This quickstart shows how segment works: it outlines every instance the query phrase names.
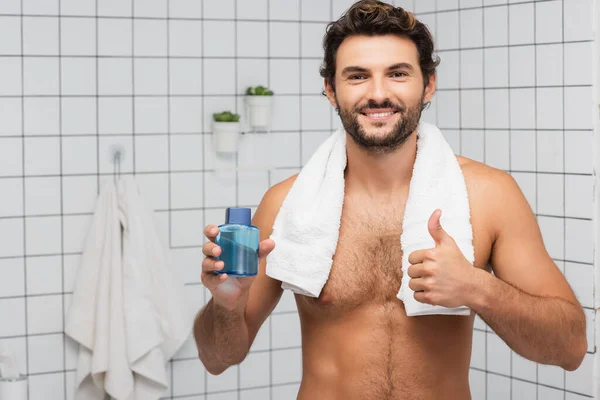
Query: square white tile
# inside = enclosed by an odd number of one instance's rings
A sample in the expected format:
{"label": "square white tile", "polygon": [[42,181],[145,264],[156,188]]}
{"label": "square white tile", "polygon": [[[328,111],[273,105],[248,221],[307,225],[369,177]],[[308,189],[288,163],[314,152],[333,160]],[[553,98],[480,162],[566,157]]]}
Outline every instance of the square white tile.
{"label": "square white tile", "polygon": [[565,259],[575,261],[587,263],[593,263],[594,243],[593,224],[591,220],[583,220],[567,218],[566,220],[565,255]]}
{"label": "square white tile", "polygon": [[314,95],[303,95],[301,98],[302,129],[311,130],[324,130],[329,129],[331,122],[330,111],[332,107],[328,100],[324,96],[320,95],[312,96]]}
{"label": "square white tile", "polygon": [[168,0],[134,0],[133,5],[133,11],[134,17],[166,18],[167,14],[168,6]]}
{"label": "square white tile", "polygon": [[154,135],[152,136],[136,136],[134,139],[135,150],[136,154],[135,161],[135,168],[136,172],[156,172],[167,171],[169,166],[168,137],[167,135]]}
{"label": "square white tile", "polygon": [[134,93],[137,95],[150,95],[154,96],[161,95],[167,95],[168,89],[168,61],[165,59],[138,59],[140,58],[134,60]]}
{"label": "square white tile", "polygon": [[447,1],[437,2],[437,6],[436,11],[455,10],[463,7],[459,4],[459,0],[445,0]]}
{"label": "square white tile", "polygon": [[77,58],[61,57],[61,95],[85,95],[94,96],[96,93],[96,83],[97,79],[96,72],[96,60],[91,58]]}
{"label": "square white tile", "polygon": [[60,194],[61,182],[59,177],[29,177],[25,179],[25,211],[26,215],[34,215],[61,214],[61,192]]}
{"label": "square white tile", "polygon": [[563,131],[538,131],[537,136],[537,149],[536,153],[537,161],[537,170],[545,172],[563,172]]}
{"label": "square white tile", "polygon": [[258,353],[250,353],[240,365],[240,388],[249,388],[259,386],[269,386],[270,366],[270,358],[268,352],[262,352]]}
{"label": "square white tile", "polygon": [[329,3],[326,7],[321,0],[301,0],[301,19],[304,21],[330,21],[331,17]]}
{"label": "square white tile", "polygon": [[300,0],[269,0],[269,18],[272,20],[289,20],[298,21],[300,18]]}
{"label": "square white tile", "polygon": [[199,172],[183,172],[179,173],[172,173],[170,178],[171,184],[171,205],[172,209],[177,209],[202,208],[204,202],[203,197],[204,193],[203,188],[203,173]]}
{"label": "square white tile", "polygon": [[28,342],[28,353],[29,373],[34,374],[61,371],[64,369],[63,354],[64,348],[63,333],[59,334],[34,336],[29,337]]}
{"label": "square white tile", "polygon": [[22,51],[21,45],[22,41],[21,36],[21,16],[0,16],[0,37],[4,37],[0,45],[0,55],[20,55]]}
{"label": "square white tile", "polygon": [[237,191],[232,179],[225,179],[218,176],[213,172],[206,172],[205,175],[204,187],[205,195],[205,207],[228,207],[236,204],[236,197]]}
{"label": "square white tile", "polygon": [[62,140],[62,172],[65,174],[80,174],[85,173],[92,174],[97,173],[98,167],[98,155],[97,138],[90,136],[78,136],[76,137],[64,137]]}
{"label": "square white tile", "polygon": [[460,44],[461,48],[470,47],[481,47],[483,44],[484,27],[483,20],[483,13],[482,9],[469,9],[460,11]]}
{"label": "square white tile", "polygon": [[161,97],[143,97],[139,96],[134,98],[134,115],[135,121],[134,132],[137,134],[162,134],[167,133],[169,129],[168,122],[168,103],[169,99],[167,96]]}
{"label": "square white tile", "polygon": [[588,174],[592,173],[593,157],[593,131],[565,131],[566,138],[565,143],[565,172],[572,173],[584,173]]}
{"label": "square white tile", "polygon": [[21,86],[22,82],[22,59],[18,57],[0,57],[0,87],[2,87],[3,95],[8,95],[19,96],[23,94],[23,91]]}
{"label": "square white tile", "polygon": [[591,86],[578,86],[574,87],[564,87],[565,95],[565,129],[593,129],[593,123],[594,109],[592,95],[593,91]]}
{"label": "square white tile", "polygon": [[[235,365],[231,366],[221,374],[217,375],[207,374],[207,392],[217,392],[237,390],[239,387],[239,376],[238,372],[239,366]],[[237,392],[235,397],[237,399]]]}
{"label": "square white tile", "polygon": [[3,198],[2,203],[2,207],[0,210],[0,217],[20,217],[24,215],[24,210],[23,199],[24,201],[23,188],[24,182],[23,178],[4,178],[0,180],[0,192]]}
{"label": "square white tile", "polygon": [[69,253],[79,253],[83,251],[85,242],[87,238],[93,219],[92,215],[68,215],[63,217],[64,252]]}
{"label": "square white tile", "polygon": [[[189,49],[188,52],[198,52],[202,43],[203,48],[203,55],[206,57],[231,57],[235,56],[235,42],[236,38],[235,33],[235,23],[232,21],[204,21],[202,36],[197,36],[191,37],[189,31],[183,33],[189,37],[185,42],[185,48]],[[199,42],[201,38],[203,41]],[[182,47],[184,46],[182,42]]]}
{"label": "square white tile", "polygon": [[171,112],[170,119],[171,126],[170,127],[171,132],[182,133],[198,133],[202,131],[202,115],[200,111],[202,108],[202,98],[198,97],[185,97],[181,98],[171,98],[170,111]]}
{"label": "square white tile", "polygon": [[0,297],[25,296],[25,273],[24,258],[8,258],[6,259],[0,259],[0,273],[3,278],[0,282]]}
{"label": "square white tile", "polygon": [[518,46],[516,47],[509,47],[510,71],[510,86],[512,87],[535,86],[535,46]]}
{"label": "square white tile", "polygon": [[192,395],[197,393],[201,393],[205,391],[205,375],[206,373],[202,365],[202,363],[195,359],[193,360],[177,361],[172,363],[173,373],[173,395],[177,396]]}
{"label": "square white tile", "polygon": [[[202,54],[202,42],[203,34],[201,21],[193,21],[171,20],[169,23],[169,56],[179,56],[200,57]],[[233,46],[233,39],[229,43],[225,43],[227,40],[220,37],[220,35],[226,32],[214,32],[214,37],[209,28],[205,28],[205,32],[210,32],[209,36],[211,39],[208,43],[220,42],[225,46]],[[226,22],[205,21],[204,24],[210,27],[218,27]],[[210,48],[205,48],[205,56],[211,56],[215,54],[210,54]],[[227,39],[231,36],[227,33]],[[233,30],[233,25],[229,27]]]}
{"label": "square white tile", "polygon": [[564,211],[563,194],[564,196],[563,176],[558,174],[537,174],[537,212],[545,215],[562,216]]}
{"label": "square white tile", "polygon": [[3,323],[0,329],[0,337],[9,336],[18,336],[26,334],[25,311],[25,298],[13,298],[9,299],[0,299],[0,316],[3,321],[11,321],[8,323]]}
{"label": "square white tile", "polygon": [[236,57],[267,57],[268,49],[268,22],[241,21],[237,22],[236,31],[237,29]]}
{"label": "square white tile", "polygon": [[332,14],[333,19],[336,19],[342,16],[355,2],[354,0],[333,0],[332,4],[333,12],[333,16]]}
{"label": "square white tile", "polygon": [[483,131],[479,130],[463,130],[461,133],[461,155],[476,161],[480,162],[484,162],[485,151],[484,150],[484,135]]}
{"label": "square white tile", "polygon": [[460,97],[461,105],[461,124],[463,128],[476,128],[480,129],[484,127],[484,99],[483,90],[463,90]]}
{"label": "square white tile", "polygon": [[461,88],[479,88],[483,87],[483,50],[479,49],[475,49],[473,50],[463,50],[460,52],[461,56],[460,64],[461,68],[461,79],[460,77]]}
{"label": "square white tile", "polygon": [[211,19],[233,19],[235,16],[235,0],[204,0],[203,7],[204,14],[204,18]]}
{"label": "square white tile", "polygon": [[536,43],[551,43],[561,42],[563,33],[561,28],[563,19],[562,11],[563,5],[563,1],[547,1],[535,3],[535,25]]}
{"label": "square white tile", "polygon": [[457,11],[438,13],[436,31],[437,35],[437,46],[438,50],[458,49],[460,45],[459,30],[455,28],[459,25],[459,12]]}
{"label": "square white tile", "polygon": [[586,354],[584,360],[577,370],[565,372],[566,376],[566,383],[565,388],[570,391],[572,391],[589,396],[593,396],[593,368],[594,370],[593,364],[594,354]]}
{"label": "square white tile", "polygon": [[509,131],[499,130],[490,130],[485,132],[485,161],[487,165],[504,170],[508,170],[510,166],[510,152]]}
{"label": "square white tile", "polygon": [[157,56],[155,57],[167,56],[167,40],[168,36],[167,31],[167,20],[154,20],[134,19],[133,26],[133,33],[134,37],[133,50],[135,56]]}
{"label": "square white tile", "polygon": [[505,400],[510,398],[511,386],[511,379],[506,377],[493,374],[487,374],[487,400]]}
{"label": "square white tile", "polygon": [[206,399],[207,400],[237,400],[238,398],[238,393],[235,389],[231,391],[221,392],[222,393],[207,394]]}
{"label": "square white tile", "polygon": [[[299,39],[300,31],[300,24],[295,22],[271,22],[269,28],[270,40],[269,57],[300,57],[300,43]],[[306,56],[308,55],[304,54],[302,55]]]}
{"label": "square white tile", "polygon": [[25,97],[23,114],[25,135],[59,135],[59,97]]}
{"label": "square white tile", "polygon": [[535,383],[523,381],[516,379],[511,380],[512,387],[511,392],[512,400],[528,400],[535,399],[537,394],[537,387]]}
{"label": "square white tile", "polygon": [[272,364],[273,368],[272,373],[272,384],[276,385],[288,383],[295,383],[300,381],[302,376],[301,353],[301,349],[288,349],[284,350],[276,350],[272,351]]}
{"label": "square white tile", "polygon": [[143,194],[150,207],[156,210],[160,209],[164,210],[169,208],[169,178],[167,173],[152,173],[150,174],[138,174],[136,178]]}
{"label": "square white tile", "polygon": [[443,53],[443,60],[440,64],[437,70],[437,89],[458,89],[461,75],[461,71],[458,65],[461,61],[460,57],[462,53],[461,51],[448,51]]}
{"label": "square white tile", "polygon": [[[62,56],[82,56],[84,55],[91,56],[96,54],[96,20],[93,18],[62,18],[60,22],[60,43]],[[73,0],[69,0],[68,5],[75,7],[75,4],[85,4],[85,1],[76,2]],[[61,11],[64,15],[65,0],[61,0]],[[95,10],[92,11],[89,15],[93,15]],[[81,11],[85,11],[83,6]]]}
{"label": "square white tile", "polygon": [[48,374],[31,376],[28,378],[29,382],[29,399],[32,400],[59,399],[66,397],[64,373],[62,372]]}
{"label": "square white tile", "polygon": [[59,21],[58,17],[39,17],[30,16],[22,18],[23,28],[23,55],[52,55],[57,56],[59,52]]}
{"label": "square white tile", "polygon": [[268,13],[268,0],[255,0],[250,2],[248,1],[236,2],[237,7],[236,16],[237,19],[245,19],[266,20]]}
{"label": "square white tile", "polygon": [[[301,60],[285,60],[271,59],[269,62],[269,70],[271,71],[270,80],[270,87],[276,94],[296,94],[300,93],[300,66]],[[318,89],[313,91],[315,94],[318,93]],[[315,72],[318,77],[318,69],[313,72]]]}
{"label": "square white tile", "polygon": [[[255,86],[262,83],[264,87],[269,81],[268,71],[269,73],[269,60],[263,59],[237,59],[236,69],[237,77],[237,93],[245,93],[245,92],[249,86]],[[273,86],[272,76],[270,86]],[[292,77],[292,80],[296,78]]]}
{"label": "square white tile", "polygon": [[54,57],[25,57],[23,60],[23,93],[26,95],[59,95],[59,59]]}
{"label": "square white tile", "polygon": [[564,43],[565,83],[567,85],[592,85],[593,81],[594,71],[593,67],[594,63],[592,58],[593,54],[593,46],[592,42],[584,42],[580,43]]}
{"label": "square white tile", "polygon": [[302,23],[300,32],[301,36],[301,57],[313,57],[322,58],[324,54],[322,46],[323,37],[326,30],[326,24],[322,23]]}
{"label": "square white tile", "polygon": [[565,370],[557,366],[540,364],[538,366],[538,383],[556,388],[563,388]]}
{"label": "square white tile", "polygon": [[204,226],[202,212],[201,210],[191,210],[187,211],[171,211],[171,246],[197,246],[204,242],[203,237],[203,230]]}
{"label": "square white tile", "polygon": [[100,134],[122,134],[133,131],[133,106],[131,98],[117,97],[102,97],[98,99],[98,114],[99,128],[98,130]]}
{"label": "square white tile", "polygon": [[593,11],[593,0],[564,0],[564,41],[591,40],[593,39],[593,19],[595,14]]}
{"label": "square white tile", "polygon": [[478,330],[474,330],[473,333],[471,358],[470,362],[470,366],[476,368],[480,369],[485,370],[486,366],[486,333]]}
{"label": "square white tile", "polygon": [[[27,295],[38,295],[54,293],[61,293],[62,289],[62,263],[61,256],[42,256],[38,257],[28,257],[27,262],[26,280],[27,284]],[[62,304],[60,304],[58,309],[62,309]]]}
{"label": "square white tile", "polygon": [[20,0],[7,0],[1,3],[0,6],[0,14],[20,14],[21,12],[21,7],[22,1]]}
{"label": "square white tile", "polygon": [[95,14],[96,10],[96,0],[60,0],[60,11],[62,16],[67,15],[71,16],[75,15],[84,16],[91,16]]}
{"label": "square white tile", "polygon": [[534,41],[534,3],[524,3],[526,4],[509,5],[509,45],[526,44],[532,44]]}
{"label": "square white tile", "polygon": [[484,0],[460,0],[460,7],[463,8],[476,7],[480,7],[483,5],[482,2]]}
{"label": "square white tile", "polygon": [[510,89],[509,95],[510,107],[510,121],[512,129],[535,129],[535,119],[536,115],[535,110],[535,89],[526,88],[524,89]]}
{"label": "square white tile", "polygon": [[538,388],[537,397],[546,400],[563,400],[566,394],[565,394],[564,390],[540,385],[539,384],[537,390]]}
{"label": "square white tile", "polygon": [[112,155],[113,146],[119,146],[124,150],[125,158],[120,163],[120,173],[123,174],[131,173],[133,170],[133,139],[132,135],[119,135],[117,136],[100,136],[98,142],[99,149],[98,153],[99,157],[99,172],[103,174],[109,173],[115,175],[115,164]]}
{"label": "square white tile", "polygon": [[564,252],[563,248],[565,240],[565,235],[564,222],[562,218],[539,216],[538,218],[538,222],[541,232],[544,244],[551,258],[558,259],[564,259]]}
{"label": "square white tile", "polygon": [[565,175],[565,215],[570,217],[587,218],[593,218],[593,204],[594,196],[593,192],[594,186],[593,177],[588,175]]}
{"label": "square white tile", "polygon": [[132,15],[132,0],[97,0],[97,10],[98,16],[108,16],[131,17]]}
{"label": "square white tile", "polygon": [[133,95],[133,65],[131,59],[121,58],[100,58],[98,61],[98,94],[103,95]]}
{"label": "square white tile", "polygon": [[34,138],[25,138],[24,144],[25,164],[25,176],[36,175],[58,175],[60,171],[59,146],[59,139],[55,137],[48,138],[40,137]]}
{"label": "square white tile", "polygon": [[102,18],[97,21],[98,49],[98,55],[105,56],[132,56],[133,48],[133,35],[132,20],[128,19]]}
{"label": "square white tile", "polygon": [[181,95],[185,94],[200,95],[203,93],[202,87],[203,77],[203,60],[197,59],[181,59],[171,58],[169,61],[169,72],[170,82],[169,91],[171,95]]}
{"label": "square white tile", "polygon": [[24,223],[23,219],[17,218],[12,218],[10,219],[0,219],[0,236],[5,239],[3,245],[0,249],[0,257],[9,257],[20,256],[24,254]]}
{"label": "square white tile", "polygon": [[[203,67],[204,79],[204,93],[210,95],[236,95],[235,79],[231,78],[235,76],[236,67],[234,59],[205,59]],[[210,101],[210,98],[205,101]]]}
{"label": "square white tile", "polygon": [[485,90],[485,128],[504,129],[508,129],[510,120],[509,115],[509,108],[510,104],[509,99],[509,91],[506,89],[492,89],[488,90]]}
{"label": "square white tile", "polygon": [[301,347],[301,342],[300,321],[297,313],[288,313],[284,314],[275,314],[271,316],[272,329],[271,334],[272,335],[271,342],[273,349],[282,348],[297,347]]}
{"label": "square white tile", "polygon": [[44,217],[28,217],[25,219],[26,235],[26,249],[28,255],[33,255],[56,254],[61,253],[62,236],[61,233],[61,221],[60,217],[50,216]]}
{"label": "square white tile", "polygon": [[244,173],[241,170],[238,174],[238,202],[240,205],[253,206],[258,206],[269,187],[268,176],[267,171],[249,172]]}
{"label": "square white tile", "polygon": [[269,398],[270,394],[270,388],[259,388],[257,389],[242,389],[240,392],[240,399],[243,400],[261,400]]}
{"label": "square white tile", "polygon": [[16,176],[22,174],[23,164],[23,142],[22,138],[4,138],[0,137],[0,176],[4,177],[7,176]]}
{"label": "square white tile", "polygon": [[478,370],[470,369],[469,372],[469,382],[471,393],[472,399],[484,399],[486,396],[486,373]]}
{"label": "square white tile", "polygon": [[16,135],[20,136],[22,133],[22,118],[23,112],[21,103],[23,99],[16,97],[12,98],[0,98],[0,121],[3,121],[0,125],[0,136],[11,135]]}
{"label": "square white tile", "polygon": [[34,296],[27,297],[27,308],[28,334],[31,335],[49,333],[54,333],[62,331],[63,321],[62,294],[56,295]]}
{"label": "square white tile", "polygon": [[[204,132],[208,132],[212,134],[213,128],[213,114],[228,110],[234,113],[240,114],[237,108],[236,98],[233,96],[211,96],[209,101],[204,101],[204,107],[203,112],[200,116],[200,122],[203,122],[204,127],[203,128]],[[175,98],[171,98],[171,112],[173,112],[173,104],[175,100],[180,101]],[[172,133],[176,131],[172,124],[171,129]],[[185,125],[182,124],[181,129],[185,129]],[[240,118],[244,118],[242,114]]]}
{"label": "square white tile", "polygon": [[417,13],[434,12],[436,9],[436,1],[434,0],[418,0],[414,2],[414,9],[415,13]]}
{"label": "square white tile", "polygon": [[565,265],[565,275],[582,306],[593,308],[594,304],[594,270],[592,265],[566,262]]}
{"label": "square white tile", "polygon": [[279,96],[275,95],[273,103],[272,120],[272,131],[291,131],[298,130],[300,126],[300,98],[297,96]]}
{"label": "square white tile", "polygon": [[18,366],[19,372],[23,375],[27,374],[27,354],[26,337],[22,336],[23,337],[13,338],[0,339],[0,342],[12,352],[15,360]]}
{"label": "square white tile", "polygon": [[[181,248],[177,249],[170,249],[170,255],[174,268],[177,270],[181,280],[185,283],[198,283],[200,279],[201,264],[204,257],[201,248]],[[184,355],[178,353],[178,356],[184,357]],[[197,353],[197,348],[193,351]],[[195,356],[198,354],[192,355]]]}
{"label": "square white tile", "polygon": [[562,44],[548,44],[546,45],[536,45],[536,73],[537,85],[542,86],[559,85],[563,85],[563,53]]}
{"label": "square white tile", "polygon": [[323,131],[319,132],[301,132],[301,164],[305,165],[320,145],[329,137],[330,133],[329,131]]}
{"label": "square white tile", "polygon": [[438,124],[440,128],[449,129],[457,129],[460,125],[460,111],[459,104],[460,106],[459,91],[455,90],[450,90],[446,91],[441,91],[437,93],[437,101],[440,105],[438,108]]}
{"label": "square white tile", "polygon": [[169,18],[202,18],[202,2],[195,0],[169,0]]}
{"label": "square white tile", "polygon": [[485,46],[504,46],[508,44],[508,38],[509,34],[508,29],[508,6],[501,6],[499,7],[489,7],[484,9],[484,21],[483,25],[484,29],[484,42]]}

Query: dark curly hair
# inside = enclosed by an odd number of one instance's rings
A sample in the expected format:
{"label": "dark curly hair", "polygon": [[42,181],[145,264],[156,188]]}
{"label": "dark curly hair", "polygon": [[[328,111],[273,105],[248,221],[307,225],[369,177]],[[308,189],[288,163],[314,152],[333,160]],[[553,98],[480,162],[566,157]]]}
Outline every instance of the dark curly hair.
{"label": "dark curly hair", "polygon": [[330,85],[335,90],[334,82],[336,66],[336,54],[343,41],[351,35],[365,35],[372,36],[393,34],[409,38],[416,46],[418,51],[420,66],[424,79],[424,85],[427,86],[430,77],[435,74],[436,68],[440,62],[439,56],[433,56],[434,48],[434,41],[431,33],[425,25],[416,19],[414,15],[400,7],[394,7],[393,5],[376,0],[360,0],[353,4],[338,20],[330,22],[327,26],[325,35],[323,39],[324,59],[320,69],[320,75],[327,80]]}

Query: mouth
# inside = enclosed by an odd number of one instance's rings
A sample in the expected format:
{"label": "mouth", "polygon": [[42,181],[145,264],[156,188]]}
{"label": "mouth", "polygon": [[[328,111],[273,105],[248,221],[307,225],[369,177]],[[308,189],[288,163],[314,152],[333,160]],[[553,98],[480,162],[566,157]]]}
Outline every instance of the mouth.
{"label": "mouth", "polygon": [[398,111],[392,110],[366,110],[365,112],[361,112],[361,115],[365,116],[368,120],[381,122],[382,121],[386,121],[390,119],[395,115],[399,112]]}

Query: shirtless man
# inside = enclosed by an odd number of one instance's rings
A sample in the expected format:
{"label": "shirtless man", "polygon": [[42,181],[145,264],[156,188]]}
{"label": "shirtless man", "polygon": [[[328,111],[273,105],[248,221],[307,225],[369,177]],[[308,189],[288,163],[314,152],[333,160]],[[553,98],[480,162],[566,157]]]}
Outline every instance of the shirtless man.
{"label": "shirtless man", "polygon": [[[473,311],[469,317],[440,315],[407,317],[402,302],[395,297],[401,284],[401,227],[416,151],[416,129],[423,107],[434,95],[436,81],[432,39],[425,26],[404,10],[372,0],[356,3],[345,16],[331,26],[325,38],[325,62],[322,69],[326,96],[338,111],[347,135],[347,161],[345,194],[339,239],[329,278],[318,298],[295,295],[302,326],[303,375],[298,400],[402,399],[470,400],[469,373],[474,315],[478,314],[515,352],[534,362],[557,365],[571,372],[581,364],[587,348],[584,313],[565,278],[546,251],[536,219],[520,188],[509,174],[463,157],[457,157],[466,181],[471,210],[475,252],[474,269],[439,223],[439,212],[432,213],[428,227],[436,248],[417,251],[409,255],[411,286],[418,301],[447,307],[468,306]],[[201,361],[212,375],[244,360],[261,325],[276,306],[282,294],[281,283],[265,275],[266,257],[276,244],[269,238],[276,215],[296,176],[292,177],[268,189],[254,216],[253,223],[260,228],[260,271],[256,277],[238,279],[213,273],[224,265],[213,258],[221,252],[214,242],[217,226],[206,226],[205,233],[209,241],[203,246],[202,281],[214,297],[197,315],[194,332]]]}

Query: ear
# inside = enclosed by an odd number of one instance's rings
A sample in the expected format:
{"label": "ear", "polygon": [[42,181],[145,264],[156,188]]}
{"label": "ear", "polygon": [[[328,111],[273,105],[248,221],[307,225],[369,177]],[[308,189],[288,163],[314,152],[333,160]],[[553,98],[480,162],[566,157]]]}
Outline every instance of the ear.
{"label": "ear", "polygon": [[335,97],[335,93],[333,88],[329,82],[328,78],[324,78],[324,83],[325,93],[331,105],[336,109],[337,105]]}
{"label": "ear", "polygon": [[426,87],[425,86],[424,97],[424,103],[430,102],[435,93],[436,89],[437,82],[437,78],[436,74],[434,74],[430,76],[429,81]]}

